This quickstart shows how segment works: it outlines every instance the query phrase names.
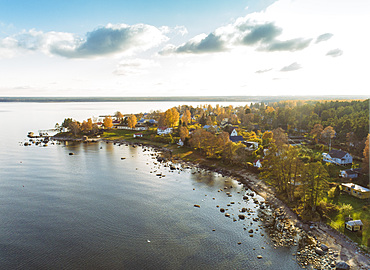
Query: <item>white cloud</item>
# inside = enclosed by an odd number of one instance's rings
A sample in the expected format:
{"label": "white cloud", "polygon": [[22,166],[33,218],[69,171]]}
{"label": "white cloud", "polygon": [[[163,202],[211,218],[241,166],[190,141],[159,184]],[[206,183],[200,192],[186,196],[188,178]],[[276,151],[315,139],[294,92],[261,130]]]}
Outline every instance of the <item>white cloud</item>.
{"label": "white cloud", "polygon": [[291,64],[282,68],[280,71],[285,72],[294,71],[302,68],[301,65],[296,62],[295,62]]}
{"label": "white cloud", "polygon": [[328,51],[326,55],[328,56],[335,57],[341,56],[343,53],[343,51],[337,48],[338,49],[335,49]]}
{"label": "white cloud", "polygon": [[86,37],[80,37],[71,33],[55,32],[48,32],[36,31],[32,29],[13,36],[0,40],[0,51],[1,55],[12,56],[18,52],[23,51],[40,51],[47,54],[62,56],[68,58],[93,58],[124,53],[131,53],[135,51],[145,51],[160,44],[168,39],[159,29],[153,26],[144,24],[129,25],[121,24],[108,24],[107,26],[98,28],[86,34]]}

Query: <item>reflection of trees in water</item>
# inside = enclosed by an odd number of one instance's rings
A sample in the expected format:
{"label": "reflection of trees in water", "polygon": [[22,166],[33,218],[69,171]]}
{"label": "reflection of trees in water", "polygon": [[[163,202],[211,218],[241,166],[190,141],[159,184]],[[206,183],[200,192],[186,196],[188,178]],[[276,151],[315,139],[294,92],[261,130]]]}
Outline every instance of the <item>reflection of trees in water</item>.
{"label": "reflection of trees in water", "polygon": [[230,188],[231,187],[235,187],[237,186],[237,182],[233,180],[228,177],[223,177],[219,175],[216,173],[209,171],[201,170],[194,168],[191,172],[191,179],[199,183],[203,183],[207,185],[208,186],[212,187],[217,185],[221,188],[226,187]]}
{"label": "reflection of trees in water", "polygon": [[196,170],[192,170],[192,174],[191,178],[197,182],[199,183],[203,183],[209,186],[214,186],[215,184],[215,179],[216,181],[214,174],[211,172],[203,171],[199,171],[195,169]]}

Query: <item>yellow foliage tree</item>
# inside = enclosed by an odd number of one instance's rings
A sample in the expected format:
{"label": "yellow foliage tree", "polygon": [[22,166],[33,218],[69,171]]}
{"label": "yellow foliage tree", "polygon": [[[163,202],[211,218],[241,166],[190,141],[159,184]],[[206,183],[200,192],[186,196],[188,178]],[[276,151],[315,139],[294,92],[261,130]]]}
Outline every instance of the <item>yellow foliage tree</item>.
{"label": "yellow foliage tree", "polygon": [[165,125],[169,127],[173,127],[177,125],[179,120],[179,113],[175,107],[168,109],[165,113]]}
{"label": "yellow foliage tree", "polygon": [[111,117],[110,116],[106,116],[103,121],[103,123],[104,127],[108,129],[112,127],[113,126],[113,122]]}
{"label": "yellow foliage tree", "polygon": [[131,114],[133,115],[129,115],[131,116],[127,119],[128,125],[130,128],[134,128],[135,127],[137,123],[137,119],[135,115]]}
{"label": "yellow foliage tree", "polygon": [[181,119],[184,124],[185,122],[186,126],[191,120],[191,112],[188,110],[186,110],[183,114]]}

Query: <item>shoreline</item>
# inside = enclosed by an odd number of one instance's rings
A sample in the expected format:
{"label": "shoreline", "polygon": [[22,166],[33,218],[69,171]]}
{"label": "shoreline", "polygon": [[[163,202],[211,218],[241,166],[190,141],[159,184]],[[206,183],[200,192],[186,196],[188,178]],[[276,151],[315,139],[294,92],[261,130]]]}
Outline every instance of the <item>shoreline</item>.
{"label": "shoreline", "polygon": [[[329,248],[328,255],[331,251],[332,256],[330,260],[340,261],[344,261],[354,269],[370,269],[370,255],[362,250],[357,244],[341,233],[321,222],[312,222],[311,226],[299,220],[297,216],[284,202],[277,198],[273,190],[269,187],[254,173],[245,169],[236,170],[232,170],[224,168],[214,168],[201,163],[185,161],[176,156],[172,157],[172,150],[165,147],[151,144],[147,142],[131,142],[123,139],[109,140],[103,138],[99,138],[95,140],[89,140],[88,142],[101,142],[149,147],[155,150],[158,154],[157,159],[164,162],[182,163],[191,166],[219,173],[224,176],[234,177],[238,181],[265,199],[272,208],[272,210],[278,210],[284,212],[284,221],[290,223],[295,227],[300,229],[304,237],[310,237],[312,242],[304,251],[307,253],[317,255],[314,250],[323,244]],[[67,138],[60,138],[54,137],[53,140],[62,141],[66,141],[85,142],[81,139]],[[298,263],[304,268],[308,265],[303,263]],[[297,251],[297,264],[299,260]]]}

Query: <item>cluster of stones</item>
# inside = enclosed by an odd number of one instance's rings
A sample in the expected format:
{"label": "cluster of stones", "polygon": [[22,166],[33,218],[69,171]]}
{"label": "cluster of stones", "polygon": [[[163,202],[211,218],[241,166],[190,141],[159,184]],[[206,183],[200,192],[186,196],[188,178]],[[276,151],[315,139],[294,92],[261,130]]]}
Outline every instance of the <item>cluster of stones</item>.
{"label": "cluster of stones", "polygon": [[271,240],[274,242],[274,247],[281,246],[289,246],[298,245],[296,238],[296,236],[300,229],[295,227],[290,219],[286,218],[286,214],[282,208],[277,208],[272,214],[272,218],[270,224],[269,222]]}
{"label": "cluster of stones", "polygon": [[336,261],[339,252],[335,252],[328,248],[326,245],[317,243],[318,244],[308,245],[299,251],[298,251],[296,256],[298,264],[300,264],[304,268],[311,264],[314,269],[349,269],[349,265],[344,262],[340,261]]}

